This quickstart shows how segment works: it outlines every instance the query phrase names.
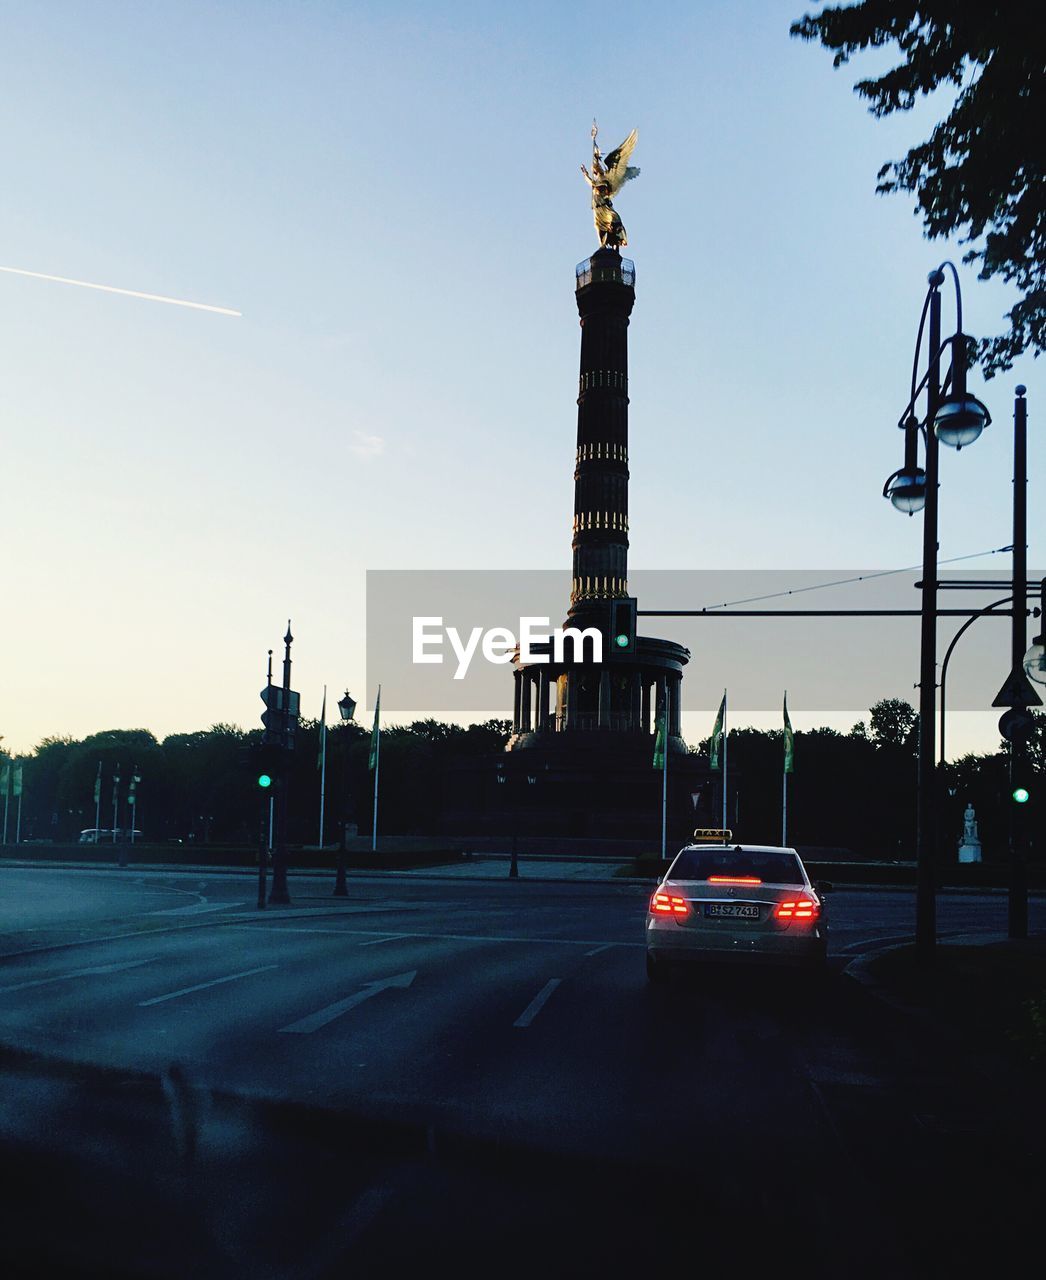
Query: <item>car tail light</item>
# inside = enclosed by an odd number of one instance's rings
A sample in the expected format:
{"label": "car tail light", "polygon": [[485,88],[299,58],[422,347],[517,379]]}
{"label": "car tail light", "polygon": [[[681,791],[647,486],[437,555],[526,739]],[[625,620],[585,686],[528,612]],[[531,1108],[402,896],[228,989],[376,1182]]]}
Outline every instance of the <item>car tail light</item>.
{"label": "car tail light", "polygon": [[820,914],[820,903],[814,898],[804,896],[799,898],[780,902],[775,909],[774,914],[775,919],[786,921],[811,921],[818,918]]}
{"label": "car tail light", "polygon": [[761,885],[763,881],[759,878],[746,876],[718,876],[714,875],[709,877],[707,882],[715,884],[742,885]]}
{"label": "car tail light", "polygon": [[685,898],[662,890],[656,890],[650,901],[649,910],[651,914],[661,916],[672,916],[678,918],[686,918],[690,912],[689,904]]}

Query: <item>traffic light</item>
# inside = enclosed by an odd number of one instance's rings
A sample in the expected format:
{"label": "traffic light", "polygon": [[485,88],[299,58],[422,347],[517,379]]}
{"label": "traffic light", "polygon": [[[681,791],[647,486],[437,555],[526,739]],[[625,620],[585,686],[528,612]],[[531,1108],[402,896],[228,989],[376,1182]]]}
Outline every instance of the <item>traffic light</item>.
{"label": "traffic light", "polygon": [[637,600],[631,596],[610,601],[610,614],[609,641],[611,654],[633,654],[636,648]]}
{"label": "traffic light", "polygon": [[1028,802],[1030,795],[1029,790],[1022,785],[1017,785],[1011,793],[1011,797],[1014,803],[1023,805]]}
{"label": "traffic light", "polygon": [[261,717],[264,728],[263,745],[276,745],[289,750],[293,750],[300,713],[300,696],[294,689],[286,691],[280,686],[270,684],[259,693],[266,708]]}
{"label": "traffic light", "polygon": [[263,743],[246,747],[243,758],[244,767],[256,786],[263,790],[271,788],[278,780],[282,773],[284,752],[278,745]]}

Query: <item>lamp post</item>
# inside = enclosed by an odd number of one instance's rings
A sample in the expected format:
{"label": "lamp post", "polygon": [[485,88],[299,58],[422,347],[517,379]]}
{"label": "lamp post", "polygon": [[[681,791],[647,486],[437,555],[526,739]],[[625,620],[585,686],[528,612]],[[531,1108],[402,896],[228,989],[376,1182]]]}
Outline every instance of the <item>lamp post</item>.
{"label": "lamp post", "polygon": [[1026,675],[1032,681],[1041,685],[1046,685],[1046,577],[1040,582],[1040,632],[1033,640],[1031,645],[1024,656],[1023,664]]}
{"label": "lamp post", "polygon": [[1011,653],[1011,676],[1007,683],[1017,686],[1009,691],[1005,685],[995,703],[1007,703],[1010,709],[1000,722],[1000,728],[1009,742],[1011,791],[1009,844],[1010,876],[1008,899],[1008,937],[1022,940],[1027,937],[1028,897],[1026,858],[1027,829],[1022,810],[1027,795],[1020,799],[1028,739],[1035,726],[1027,707],[1041,704],[1041,699],[1029,682],[1029,678],[1037,680],[1042,676],[1033,655],[1035,645],[1025,654],[1027,599],[1027,417],[1026,388],[1019,384],[1015,390],[1014,413],[1013,546],[1013,619]]}
{"label": "lamp post", "polygon": [[[343,807],[338,855],[336,882],[332,896],[348,897],[346,873],[346,827],[349,799],[349,795],[347,791]],[[346,689],[344,696],[338,703],[339,714],[343,722],[352,721],[357,704]]]}
{"label": "lamp post", "polygon": [[[957,270],[947,261],[929,274],[913,362],[911,395],[897,425],[905,432],[904,466],[887,479],[883,492],[897,509],[910,515],[923,510],[919,701],[919,759],[917,818],[916,948],[922,959],[931,957],[936,943],[935,864],[937,824],[936,709],[936,668],[939,447],[941,443],[958,450],[974,442],[992,419],[984,405],[966,391],[967,338],[963,333],[961,292]],[[956,301],[956,333],[942,345],[940,287],[944,283],[946,266],[952,272]],[[919,379],[919,366],[924,330],[928,336],[927,372]],[[941,358],[947,349],[950,353],[950,369],[946,379],[941,377]],[[916,463],[920,436],[924,445],[925,466],[921,470]],[[925,392],[925,416],[920,422],[916,407]]]}

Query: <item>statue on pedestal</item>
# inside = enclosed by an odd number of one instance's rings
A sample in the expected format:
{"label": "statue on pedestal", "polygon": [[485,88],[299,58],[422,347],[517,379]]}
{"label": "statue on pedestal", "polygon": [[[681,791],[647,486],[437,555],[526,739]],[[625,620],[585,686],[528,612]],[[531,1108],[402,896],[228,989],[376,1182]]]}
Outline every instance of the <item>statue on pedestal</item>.
{"label": "statue on pedestal", "polygon": [[639,175],[639,168],[627,166],[637,140],[637,130],[633,129],[627,139],[603,159],[596,141],[598,130],[594,120],[591,133],[593,141],[592,174],[581,164],[581,170],[592,191],[592,204],[595,226],[599,235],[601,247],[620,248],[628,245],[625,229],[612,203],[612,196],[616,195],[625,183]]}
{"label": "statue on pedestal", "polygon": [[981,844],[978,833],[978,826],[972,804],[968,803],[964,813],[964,827],[958,853],[958,862],[963,863],[982,863],[982,855]]}

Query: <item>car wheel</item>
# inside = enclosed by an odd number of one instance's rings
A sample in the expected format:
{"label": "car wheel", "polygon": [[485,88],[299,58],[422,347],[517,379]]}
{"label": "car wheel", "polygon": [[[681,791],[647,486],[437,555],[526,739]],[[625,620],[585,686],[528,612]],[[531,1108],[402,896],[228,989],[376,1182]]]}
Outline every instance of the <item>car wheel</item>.
{"label": "car wheel", "polygon": [[647,950],[646,957],[646,966],[647,978],[651,983],[662,984],[666,981],[666,969],[665,962],[659,959],[651,952]]}

